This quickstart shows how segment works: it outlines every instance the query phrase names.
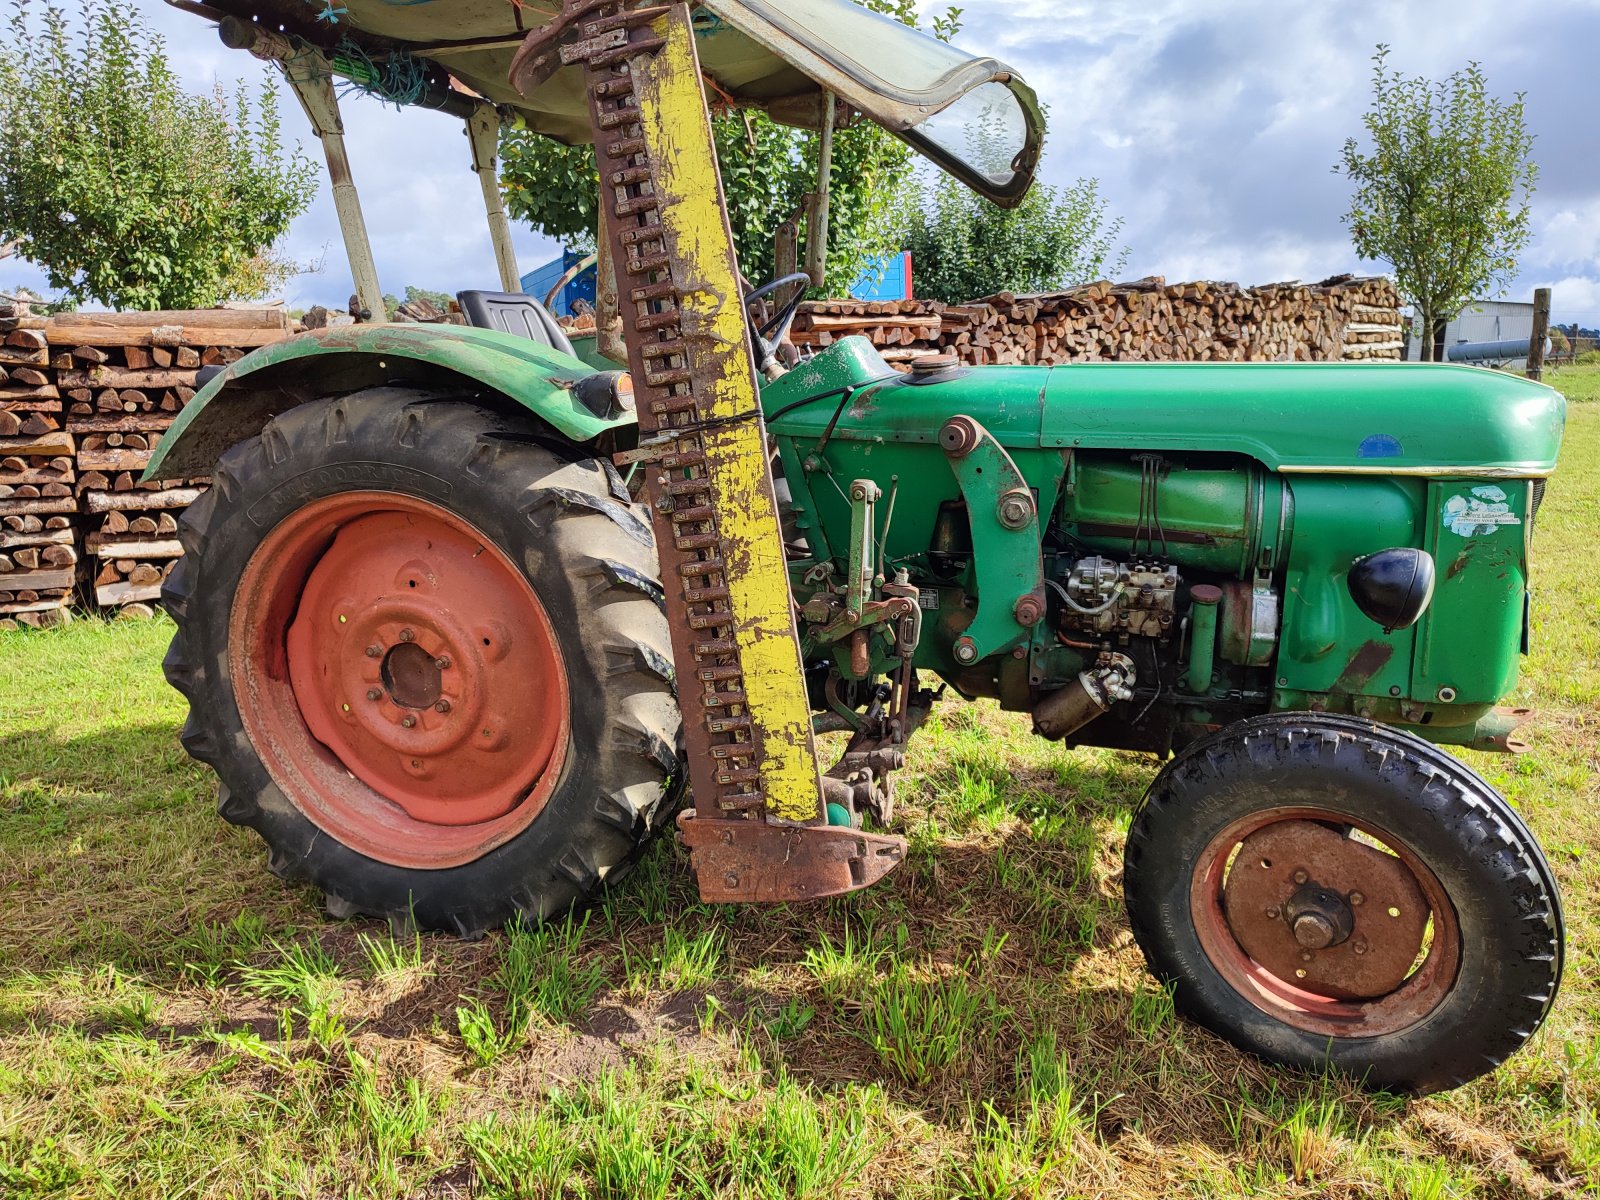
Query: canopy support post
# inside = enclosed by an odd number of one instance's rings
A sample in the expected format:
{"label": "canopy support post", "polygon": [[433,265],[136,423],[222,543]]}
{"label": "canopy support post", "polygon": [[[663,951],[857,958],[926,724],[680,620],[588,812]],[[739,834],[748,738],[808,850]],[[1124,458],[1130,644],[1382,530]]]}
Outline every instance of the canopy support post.
{"label": "canopy support post", "polygon": [[825,90],[822,94],[822,107],[820,128],[817,188],[808,217],[805,269],[815,287],[822,287],[826,273],[829,224],[829,204],[836,106],[834,94]]}
{"label": "canopy support post", "polygon": [[498,142],[501,124],[500,115],[492,104],[480,103],[465,124],[471,145],[474,171],[477,175],[482,189],[492,244],[503,290],[510,292],[521,292],[521,282],[512,241],[511,230],[504,206],[497,173]]}
{"label": "canopy support post", "polygon": [[279,64],[323,146],[335,206],[354,282],[357,302],[366,315],[357,319],[384,319],[385,309],[369,239],[344,142],[343,127],[330,64],[320,53],[305,52]]}

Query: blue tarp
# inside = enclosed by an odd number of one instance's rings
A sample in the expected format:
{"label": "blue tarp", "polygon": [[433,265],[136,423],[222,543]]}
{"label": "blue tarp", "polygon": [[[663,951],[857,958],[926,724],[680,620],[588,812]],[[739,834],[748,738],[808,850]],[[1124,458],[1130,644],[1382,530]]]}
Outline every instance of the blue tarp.
{"label": "blue tarp", "polygon": [[[876,266],[865,271],[850,292],[852,298],[863,300],[896,300],[912,298],[912,266],[910,252],[899,252],[881,259]],[[542,301],[563,274],[584,256],[567,249],[562,255],[523,275],[521,279],[522,292]],[[591,265],[579,274],[562,289],[550,306],[556,316],[570,316],[573,303],[581,298],[592,305],[595,299],[595,267]]]}

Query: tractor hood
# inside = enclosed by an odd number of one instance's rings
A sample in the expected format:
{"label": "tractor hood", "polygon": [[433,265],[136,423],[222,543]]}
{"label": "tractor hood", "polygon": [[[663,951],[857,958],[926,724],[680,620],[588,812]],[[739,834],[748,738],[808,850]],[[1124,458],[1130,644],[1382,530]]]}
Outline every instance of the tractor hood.
{"label": "tractor hood", "polygon": [[[1431,476],[1542,477],[1553,472],[1565,422],[1565,400],[1550,387],[1498,372],[1446,365],[1346,363],[1279,364],[1111,363],[963,368],[926,376],[904,376],[886,364],[865,339],[849,336],[763,389],[762,403],[779,433],[850,440],[933,442],[948,416],[970,413],[1007,448],[1164,450],[1244,455],[1278,472]],[[835,427],[836,397],[846,390],[851,395]]]}
{"label": "tractor hood", "polygon": [[[692,19],[709,97],[762,109],[781,122],[814,129],[820,122],[822,95],[828,92],[900,138],[981,194],[1007,207],[1020,201],[1031,183],[1045,127],[1034,92],[1005,63],[970,55],[849,0],[702,0]],[[326,53],[337,71],[394,101],[443,108],[440,97],[481,96],[514,113],[528,128],[564,143],[587,142],[591,135],[579,69],[563,68],[512,83],[514,60],[526,39],[540,30],[558,3],[534,5],[496,0],[204,0],[167,0],[175,6],[219,20],[228,16],[274,29]]]}

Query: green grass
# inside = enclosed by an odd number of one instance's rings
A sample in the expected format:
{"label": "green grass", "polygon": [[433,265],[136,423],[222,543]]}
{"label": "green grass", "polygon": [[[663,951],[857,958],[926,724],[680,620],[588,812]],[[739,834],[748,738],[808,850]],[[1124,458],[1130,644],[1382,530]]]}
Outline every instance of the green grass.
{"label": "green grass", "polygon": [[[1180,1019],[1132,946],[1120,904],[1120,849],[1131,811],[1157,765],[1141,756],[1051,746],[990,705],[944,705],[914,746],[902,794],[911,861],[868,894],[815,907],[710,909],[697,903],[680,848],[665,841],[586,918],[464,942],[438,936],[396,939],[379,923],[327,921],[317,895],[269,876],[257,838],[215,818],[212,780],[177,747],[183,704],[159,677],[167,624],[81,621],[66,629],[0,637],[0,1196],[418,1196],[551,1197],[1226,1196],[1420,1198],[1567,1196],[1600,1189],[1600,578],[1600,404],[1580,402],[1536,532],[1534,651],[1515,701],[1538,708],[1530,754],[1466,757],[1524,813],[1547,849],[1564,891],[1571,949],[1563,993],[1546,1027],[1501,1070],[1454,1093],[1413,1102],[1366,1095],[1342,1080],[1272,1070]],[[1600,370],[1573,368],[1551,377],[1574,394],[1600,399]]]}
{"label": "green grass", "polygon": [[1600,400],[1600,361],[1546,369],[1543,381],[1560,390],[1574,403]]}

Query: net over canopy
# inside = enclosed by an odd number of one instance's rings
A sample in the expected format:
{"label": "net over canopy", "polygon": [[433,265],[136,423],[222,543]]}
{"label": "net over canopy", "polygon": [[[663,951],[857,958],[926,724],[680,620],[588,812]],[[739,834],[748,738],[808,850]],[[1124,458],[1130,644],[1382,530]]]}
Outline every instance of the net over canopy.
{"label": "net over canopy", "polygon": [[[1000,204],[1016,204],[1030,185],[1043,136],[1043,120],[1034,92],[1005,63],[969,54],[849,0],[701,0],[692,13],[699,55],[709,88],[718,96],[765,110],[777,121],[816,128],[821,114],[820,96],[827,91],[888,130],[975,190]],[[580,73],[567,68],[520,80],[524,93],[511,81],[513,60],[526,37],[559,15],[559,0],[203,0],[179,0],[180,8],[241,18],[294,36],[334,57],[341,53],[379,64],[406,59],[434,86],[469,91],[517,112],[530,128],[567,143],[591,139]]]}

